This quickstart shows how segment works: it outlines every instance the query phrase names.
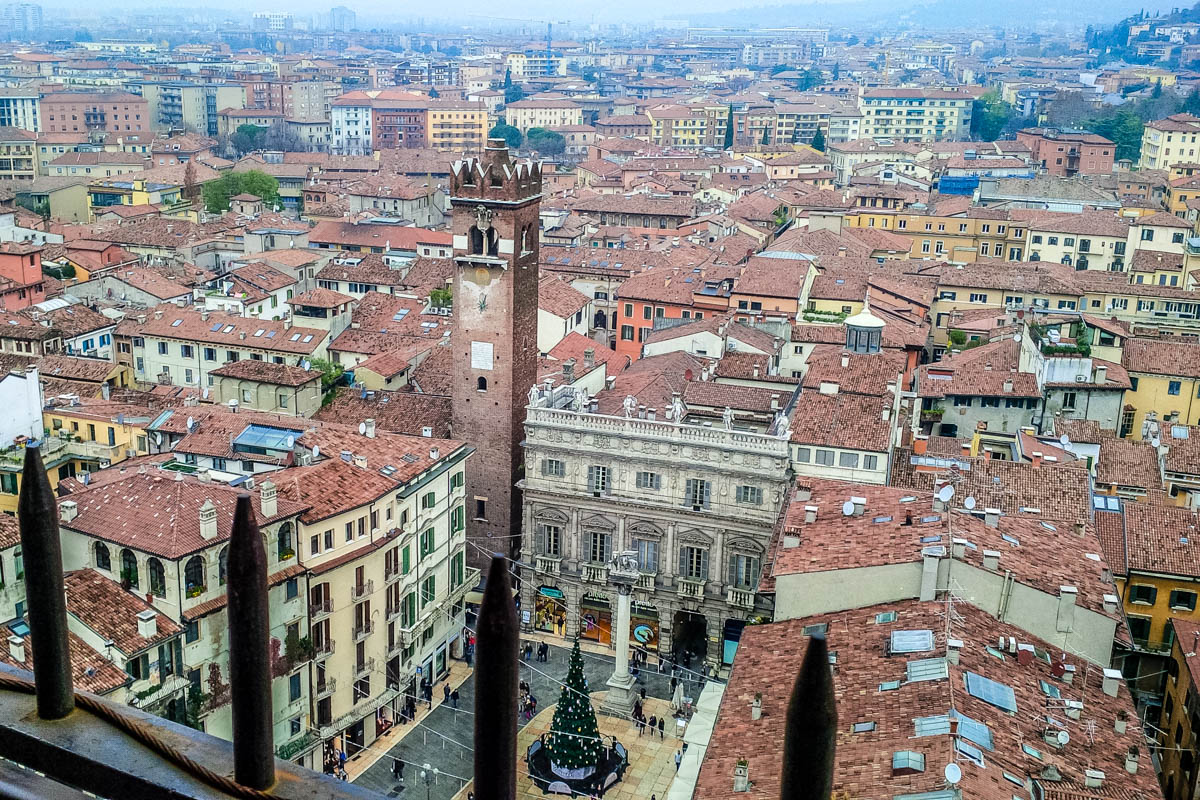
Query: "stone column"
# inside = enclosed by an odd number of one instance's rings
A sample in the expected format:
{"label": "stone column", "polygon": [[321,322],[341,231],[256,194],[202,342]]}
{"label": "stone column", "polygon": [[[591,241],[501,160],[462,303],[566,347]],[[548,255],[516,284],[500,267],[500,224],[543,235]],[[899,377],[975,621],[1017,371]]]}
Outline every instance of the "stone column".
{"label": "stone column", "polygon": [[617,616],[611,632],[615,642],[616,661],[613,674],[607,682],[608,690],[600,711],[611,715],[628,717],[632,712],[637,695],[635,688],[636,680],[629,670],[629,646],[631,607],[631,597],[633,582],[637,578],[621,573],[610,573],[610,577],[617,590]]}

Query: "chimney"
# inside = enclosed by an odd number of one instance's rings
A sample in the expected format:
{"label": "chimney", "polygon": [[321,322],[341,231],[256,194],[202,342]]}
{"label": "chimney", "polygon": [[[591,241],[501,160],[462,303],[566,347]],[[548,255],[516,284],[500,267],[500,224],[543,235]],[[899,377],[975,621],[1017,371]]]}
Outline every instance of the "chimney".
{"label": "chimney", "polygon": [[990,527],[997,528],[1001,514],[1001,510],[997,508],[986,508],[984,514],[985,524]]}
{"label": "chimney", "polygon": [[202,308],[200,312],[200,317],[202,321],[207,321],[209,317],[209,312],[207,308]]}
{"label": "chimney", "polygon": [[1011,378],[1004,380],[1003,386],[1003,390],[1005,394],[1010,394],[1013,390],[1013,382]]}
{"label": "chimney", "polygon": [[[748,792],[751,785],[748,775],[748,761],[745,759],[738,759],[735,763],[733,774],[733,791],[737,793]],[[752,711],[752,719],[758,719],[753,710]]]}
{"label": "chimney", "polygon": [[997,571],[999,568],[999,563],[1001,556],[1001,552],[994,550],[983,550],[983,565],[985,569],[992,571]]}
{"label": "chimney", "polygon": [[260,511],[264,518],[269,519],[273,518],[277,513],[277,488],[269,479],[264,481],[260,488]]}
{"label": "chimney", "polygon": [[75,519],[78,513],[78,507],[76,502],[71,500],[65,500],[60,503],[60,514],[62,522],[68,523]]}
{"label": "chimney", "polygon": [[429,450],[429,457],[431,461],[437,461],[440,457],[440,452],[439,448],[435,447]]}
{"label": "chimney", "polygon": [[865,510],[866,498],[859,496],[851,496],[850,501],[853,505],[854,510],[853,513],[854,516],[862,516]]}
{"label": "chimney", "polygon": [[1123,677],[1120,671],[1113,669],[1107,668],[1103,670],[1102,690],[1105,694],[1112,697],[1118,696],[1119,687]]}
{"label": "chimney", "polygon": [[923,434],[918,434],[913,441],[913,455],[922,456],[927,453],[928,441],[928,436]]}
{"label": "chimney", "polygon": [[1064,700],[1065,713],[1068,718],[1075,720],[1080,720],[1083,708],[1083,702],[1076,700]]}
{"label": "chimney", "polygon": [[210,498],[205,501],[199,510],[200,532],[203,539],[208,540],[215,539],[217,535],[217,509]]}
{"label": "chimney", "polygon": [[595,365],[595,352],[594,348],[588,348],[584,350],[583,357],[583,364],[585,368],[590,369]]}
{"label": "chimney", "polygon": [[575,359],[572,358],[567,360],[563,363],[562,374],[563,384],[570,384],[574,382],[574,375]]}
{"label": "chimney", "polygon": [[373,439],[376,435],[376,420],[373,418],[368,418],[364,420],[364,435],[368,438]]}
{"label": "chimney", "polygon": [[1073,630],[1073,621],[1078,591],[1075,586],[1060,586],[1057,619],[1057,632],[1069,632]]}
{"label": "chimney", "polygon": [[25,653],[24,638],[17,636],[11,634],[8,638],[9,648],[9,652],[12,659],[22,665],[25,663]]}
{"label": "chimney", "polygon": [[771,397],[770,407],[772,411],[778,411],[780,408],[780,394],[772,394]]}
{"label": "chimney", "polygon": [[151,609],[147,609],[137,613],[137,623],[138,635],[144,639],[153,639],[157,634],[157,613]]}
{"label": "chimney", "polygon": [[951,638],[947,640],[947,661],[952,664],[958,664],[960,659],[960,652],[965,643],[961,640]]}
{"label": "chimney", "polygon": [[1106,774],[1102,771],[1093,769],[1085,769],[1085,787],[1092,789],[1099,789],[1103,787]]}
{"label": "chimney", "polygon": [[841,355],[841,367],[844,369],[849,367],[849,360],[850,362],[849,356],[846,352]]}
{"label": "chimney", "polygon": [[1107,367],[1103,365],[1097,365],[1095,368],[1095,383],[1098,385],[1105,385],[1107,378]]}
{"label": "chimney", "polygon": [[611,391],[615,386],[616,376],[606,376],[606,388]]}
{"label": "chimney", "polygon": [[756,693],[751,706],[751,720],[760,720],[762,713],[762,697],[761,693]]}
{"label": "chimney", "polygon": [[967,540],[962,538],[954,537],[952,543],[952,549],[953,557],[957,559],[964,559],[965,556]]}
{"label": "chimney", "polygon": [[159,310],[155,310],[154,313],[154,319],[157,320],[161,320],[163,315],[163,312]]}
{"label": "chimney", "polygon": [[1039,468],[1041,466],[1043,459],[1043,455],[1041,451],[1033,451],[1031,454],[1031,460],[1032,464],[1035,468]]}
{"label": "chimney", "polygon": [[[1131,745],[1127,751],[1125,759],[1125,769],[1131,774],[1137,774],[1139,763],[1139,748],[1135,745]],[[1111,670],[1105,670],[1106,673]],[[1113,694],[1115,695],[1115,689]]]}
{"label": "chimney", "polygon": [[812,523],[816,521],[819,508],[818,506],[806,505],[805,508],[805,523]]}
{"label": "chimney", "polygon": [[752,365],[753,378],[758,379],[760,376],[760,365],[756,362]]}
{"label": "chimney", "polygon": [[785,533],[782,540],[782,546],[786,549],[793,549],[800,546],[801,540],[799,536],[794,533]]}
{"label": "chimney", "polygon": [[967,441],[962,443],[961,448],[961,455],[966,458],[971,457],[972,453],[972,446],[971,442]]}
{"label": "chimney", "polygon": [[358,467],[363,469],[367,469],[368,465],[368,461],[366,456],[362,455],[355,455],[353,459],[353,463]]}
{"label": "chimney", "polygon": [[1105,594],[1103,597],[1103,607],[1105,612],[1109,614],[1113,614],[1117,612],[1120,602],[1119,598],[1113,594]]}

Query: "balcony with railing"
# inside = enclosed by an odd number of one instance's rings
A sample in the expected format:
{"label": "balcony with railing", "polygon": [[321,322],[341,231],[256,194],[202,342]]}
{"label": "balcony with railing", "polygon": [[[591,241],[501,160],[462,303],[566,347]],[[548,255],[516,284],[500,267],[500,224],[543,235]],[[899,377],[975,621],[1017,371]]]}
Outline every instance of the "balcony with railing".
{"label": "balcony with railing", "polygon": [[681,577],[676,579],[677,589],[679,596],[685,598],[701,599],[704,597],[706,581],[702,579],[683,578]]}
{"label": "balcony with railing", "polygon": [[727,589],[727,600],[728,604],[734,607],[749,610],[754,608],[755,602],[755,594],[753,590],[731,586]]}
{"label": "balcony with railing", "polygon": [[464,597],[466,593],[476,586],[479,582],[480,569],[467,567],[464,570],[463,580],[450,590],[447,597],[447,603],[454,604]]}
{"label": "balcony with railing", "polygon": [[335,651],[335,642],[331,639],[328,639],[314,643],[314,652],[317,659],[323,658],[333,654]]}
{"label": "balcony with railing", "polygon": [[326,617],[333,612],[333,603],[331,597],[321,601],[315,602],[310,602],[309,609],[311,622],[316,622]]}
{"label": "balcony with railing", "polygon": [[372,624],[370,620],[364,620],[357,623],[353,630],[354,641],[357,643],[369,636],[373,629]]}
{"label": "balcony with railing", "polygon": [[318,681],[315,686],[316,699],[322,699],[332,694],[336,691],[336,678],[330,677],[322,681]]}
{"label": "balcony with railing", "polygon": [[597,564],[585,563],[581,565],[581,577],[584,582],[605,585],[608,581],[608,566],[605,564]]}
{"label": "balcony with railing", "polygon": [[560,572],[561,557],[545,555],[537,555],[535,558],[535,572],[540,575],[558,575]]}
{"label": "balcony with railing", "polygon": [[650,572],[640,572],[633,588],[653,592],[656,586],[656,573]]}
{"label": "balcony with railing", "polygon": [[355,664],[355,677],[360,678],[368,675],[375,670],[375,658],[369,657]]}
{"label": "balcony with railing", "polygon": [[358,602],[364,599],[374,592],[373,580],[367,580],[364,582],[350,587],[352,602]]}

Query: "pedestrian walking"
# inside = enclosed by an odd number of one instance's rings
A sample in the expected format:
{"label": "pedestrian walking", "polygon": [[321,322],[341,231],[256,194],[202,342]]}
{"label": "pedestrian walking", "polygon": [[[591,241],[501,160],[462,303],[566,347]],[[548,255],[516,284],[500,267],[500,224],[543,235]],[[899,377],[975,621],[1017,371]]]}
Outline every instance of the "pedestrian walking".
{"label": "pedestrian walking", "polygon": [[639,714],[637,717],[637,722],[638,736],[640,737],[644,734],[645,728],[645,722],[644,718]]}
{"label": "pedestrian walking", "polygon": [[648,724],[650,731],[651,737],[657,726],[657,720],[656,716],[652,715],[649,719]]}
{"label": "pedestrian walking", "polygon": [[444,703],[449,703],[451,698],[451,688],[448,682],[443,685]]}
{"label": "pedestrian walking", "polygon": [[673,676],[670,683],[670,690],[673,695],[678,684],[678,679]]}
{"label": "pedestrian walking", "polygon": [[344,769],[346,763],[347,757],[344,749],[339,749],[337,752],[338,763],[340,768]]}
{"label": "pedestrian walking", "polygon": [[646,690],[644,686],[640,689],[640,697],[642,702],[644,703],[646,699]]}
{"label": "pedestrian walking", "polygon": [[457,688],[451,692],[451,701],[453,709],[458,709],[460,696]]}
{"label": "pedestrian walking", "polygon": [[676,771],[678,772],[681,763],[682,757],[682,752],[679,750],[677,750],[674,759]]}
{"label": "pedestrian walking", "polygon": [[659,716],[657,724],[658,730],[660,734],[660,740],[665,739],[665,716]]}
{"label": "pedestrian walking", "polygon": [[393,757],[392,771],[394,779],[401,784],[403,784],[404,777],[403,779],[404,762],[398,757]]}
{"label": "pedestrian walking", "polygon": [[526,643],[523,652],[523,661],[528,662],[532,653],[532,643]]}
{"label": "pedestrian walking", "polygon": [[636,700],[633,709],[633,716],[636,718],[641,716],[643,709],[643,705],[641,700]]}

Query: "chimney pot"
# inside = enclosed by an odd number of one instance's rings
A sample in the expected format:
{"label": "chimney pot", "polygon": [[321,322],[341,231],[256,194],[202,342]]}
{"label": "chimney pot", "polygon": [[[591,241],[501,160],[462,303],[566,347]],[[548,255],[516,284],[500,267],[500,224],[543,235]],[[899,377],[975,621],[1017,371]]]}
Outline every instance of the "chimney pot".
{"label": "chimney pot", "polygon": [[374,439],[376,435],[376,420],[373,418],[368,418],[364,420],[364,435],[368,438]]}
{"label": "chimney pot", "polygon": [[595,352],[594,348],[588,348],[584,350],[583,357],[583,363],[585,367],[591,369],[594,365],[594,360]]}
{"label": "chimney pot", "polygon": [[431,461],[437,461],[440,457],[440,449],[436,447],[430,449],[429,453],[429,457]]}
{"label": "chimney pot", "polygon": [[997,508],[988,508],[984,510],[985,520],[985,524],[994,528],[998,527],[999,521],[1001,514],[1001,510]]}
{"label": "chimney pot", "polygon": [[1116,613],[1119,607],[1120,601],[1116,595],[1112,594],[1105,594],[1103,597],[1103,608],[1106,613]]}
{"label": "chimney pot", "polygon": [[145,639],[153,639],[157,634],[157,615],[155,611],[151,609],[146,609],[137,614],[137,619],[138,635]]}
{"label": "chimney pot", "polygon": [[65,500],[60,503],[60,514],[62,522],[70,522],[78,515],[78,506],[76,502],[71,500]]}
{"label": "chimney pot", "polygon": [[1001,552],[994,550],[983,550],[983,564],[985,569],[995,571],[999,569],[999,563],[1001,556]]}
{"label": "chimney pot", "polygon": [[277,487],[267,478],[260,487],[260,510],[265,519],[272,519],[277,513]]}
{"label": "chimney pot", "polygon": [[853,505],[854,509],[853,516],[862,516],[865,510],[866,498],[858,496],[853,496],[849,499]]}
{"label": "chimney pot", "polygon": [[1123,677],[1120,671],[1115,669],[1105,668],[1103,671],[1102,689],[1105,694],[1112,697],[1118,696],[1119,687]]}
{"label": "chimney pot", "polygon": [[217,510],[210,497],[208,498],[201,507],[199,511],[200,527],[201,536],[206,540],[216,539],[217,533]]}
{"label": "chimney pot", "polygon": [[928,442],[928,435],[920,434],[914,438],[913,445],[913,454],[919,456],[927,454]]}
{"label": "chimney pot", "polygon": [[363,469],[367,469],[368,465],[368,458],[364,455],[355,455],[353,459],[353,463],[357,466]]}
{"label": "chimney pot", "polygon": [[1036,468],[1040,467],[1042,463],[1043,459],[1043,455],[1041,451],[1033,451],[1031,454],[1031,459],[1032,465]]}
{"label": "chimney pot", "polygon": [[22,665],[25,663],[25,653],[24,638],[13,635],[10,635],[8,639],[9,647],[9,652],[12,659]]}
{"label": "chimney pot", "polygon": [[805,523],[812,523],[816,521],[819,508],[813,505],[805,505]]}

